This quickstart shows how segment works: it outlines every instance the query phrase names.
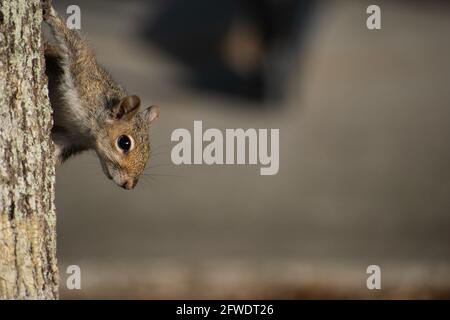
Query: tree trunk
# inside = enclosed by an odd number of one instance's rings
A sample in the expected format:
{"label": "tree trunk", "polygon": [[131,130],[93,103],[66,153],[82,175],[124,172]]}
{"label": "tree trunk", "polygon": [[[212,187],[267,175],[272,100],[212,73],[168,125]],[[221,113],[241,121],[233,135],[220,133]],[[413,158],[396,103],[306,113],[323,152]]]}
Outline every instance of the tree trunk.
{"label": "tree trunk", "polygon": [[41,42],[41,31],[42,13],[40,0],[0,0],[0,299],[54,299],[58,297],[58,274],[56,260],[56,220],[54,202],[54,193],[55,173],[53,151],[54,147],[50,139],[52,120],[47,88],[47,82],[44,72],[43,48]]}

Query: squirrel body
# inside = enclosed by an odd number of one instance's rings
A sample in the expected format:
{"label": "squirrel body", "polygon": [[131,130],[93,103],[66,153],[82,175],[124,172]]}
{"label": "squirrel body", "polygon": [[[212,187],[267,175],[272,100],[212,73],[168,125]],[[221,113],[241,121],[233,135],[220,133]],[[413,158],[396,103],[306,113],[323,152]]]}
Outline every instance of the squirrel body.
{"label": "squirrel body", "polygon": [[150,152],[150,147],[148,133],[150,125],[159,117],[159,107],[153,105],[139,112],[140,101],[139,97],[134,95],[128,95],[124,88],[115,82],[107,71],[98,64],[92,50],[76,31],[69,29],[50,4],[44,11],[44,19],[50,26],[55,42],[46,41],[44,45],[50,102],[53,110],[53,118],[52,139],[56,147],[56,155],[57,163],[61,164],[70,157],[85,150],[95,150],[106,176],[125,189],[132,189],[136,184],[140,175],[145,168]]}

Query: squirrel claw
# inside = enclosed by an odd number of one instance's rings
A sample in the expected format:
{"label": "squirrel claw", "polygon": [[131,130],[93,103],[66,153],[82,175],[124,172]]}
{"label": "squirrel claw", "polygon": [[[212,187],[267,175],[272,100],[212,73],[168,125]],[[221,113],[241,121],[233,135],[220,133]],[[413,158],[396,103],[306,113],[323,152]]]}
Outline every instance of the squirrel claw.
{"label": "squirrel claw", "polygon": [[41,4],[43,20],[46,21],[48,20],[51,15],[52,7],[52,1],[50,0],[41,0]]}

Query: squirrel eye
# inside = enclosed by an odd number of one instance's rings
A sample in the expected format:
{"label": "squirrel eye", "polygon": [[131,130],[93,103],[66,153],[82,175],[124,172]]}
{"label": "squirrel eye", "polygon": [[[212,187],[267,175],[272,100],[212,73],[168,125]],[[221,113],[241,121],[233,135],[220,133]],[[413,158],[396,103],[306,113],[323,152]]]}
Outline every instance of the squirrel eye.
{"label": "squirrel eye", "polygon": [[121,135],[117,140],[117,144],[120,149],[125,152],[127,152],[130,150],[132,143],[131,139],[127,136],[125,135]]}

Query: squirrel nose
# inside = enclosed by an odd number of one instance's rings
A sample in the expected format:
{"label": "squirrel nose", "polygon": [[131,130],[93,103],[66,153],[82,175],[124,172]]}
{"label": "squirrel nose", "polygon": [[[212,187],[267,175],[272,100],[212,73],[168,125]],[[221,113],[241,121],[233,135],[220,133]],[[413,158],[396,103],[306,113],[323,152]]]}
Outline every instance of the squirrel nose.
{"label": "squirrel nose", "polygon": [[136,185],[138,181],[137,177],[136,179],[130,179],[124,182],[121,186],[123,188],[127,190],[129,190],[133,189]]}

